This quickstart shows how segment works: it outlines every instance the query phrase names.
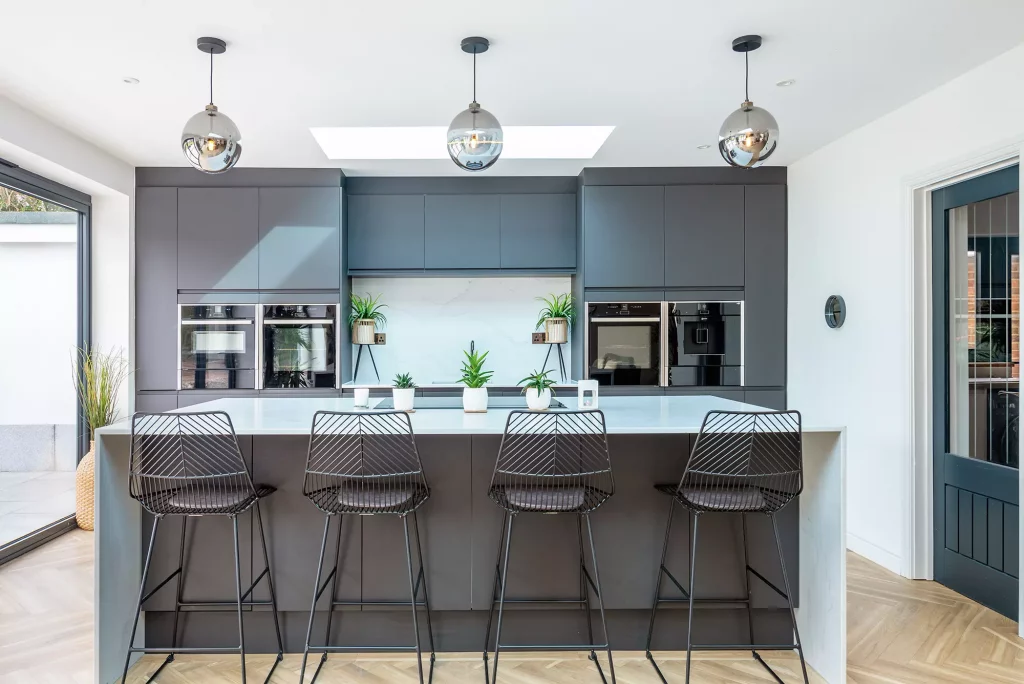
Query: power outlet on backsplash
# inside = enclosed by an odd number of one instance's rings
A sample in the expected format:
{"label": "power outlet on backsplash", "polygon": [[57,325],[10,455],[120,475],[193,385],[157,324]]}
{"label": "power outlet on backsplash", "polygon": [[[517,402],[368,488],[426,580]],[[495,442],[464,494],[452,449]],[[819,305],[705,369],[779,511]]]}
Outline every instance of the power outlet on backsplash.
{"label": "power outlet on backsplash", "polygon": [[532,335],[532,344],[542,344],[546,343],[546,332],[533,332]]}
{"label": "power outlet on backsplash", "polygon": [[378,332],[374,334],[374,345],[386,345],[386,334]]}

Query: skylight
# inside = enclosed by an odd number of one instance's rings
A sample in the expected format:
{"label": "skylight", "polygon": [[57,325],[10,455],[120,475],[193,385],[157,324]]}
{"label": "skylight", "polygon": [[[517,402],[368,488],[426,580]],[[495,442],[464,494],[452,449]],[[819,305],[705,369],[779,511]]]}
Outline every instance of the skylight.
{"label": "skylight", "polygon": [[[420,127],[312,127],[310,131],[328,158],[334,160],[405,159],[411,160],[430,159],[446,159],[446,126],[424,126]],[[597,153],[613,130],[615,126],[505,126],[502,159],[590,159]]]}

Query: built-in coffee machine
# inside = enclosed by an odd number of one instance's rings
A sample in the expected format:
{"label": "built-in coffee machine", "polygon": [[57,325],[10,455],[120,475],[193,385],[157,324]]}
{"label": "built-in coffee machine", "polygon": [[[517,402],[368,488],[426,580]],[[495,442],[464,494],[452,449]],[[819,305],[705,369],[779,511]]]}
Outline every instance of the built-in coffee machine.
{"label": "built-in coffee machine", "polygon": [[664,386],[743,386],[743,302],[679,302],[668,304],[666,354],[668,363]]}

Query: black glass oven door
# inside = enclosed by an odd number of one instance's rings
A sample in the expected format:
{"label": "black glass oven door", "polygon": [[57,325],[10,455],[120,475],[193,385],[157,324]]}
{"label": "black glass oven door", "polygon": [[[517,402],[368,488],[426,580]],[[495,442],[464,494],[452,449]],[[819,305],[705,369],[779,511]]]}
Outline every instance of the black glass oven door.
{"label": "black glass oven door", "polygon": [[263,389],[337,388],[337,368],[336,307],[321,305],[296,305],[292,306],[266,306],[264,310],[263,331]]}
{"label": "black glass oven door", "polygon": [[181,311],[180,332],[180,386],[181,390],[206,389],[255,389],[255,327],[253,317],[255,310],[252,306],[227,306],[183,306]]}
{"label": "black glass oven door", "polygon": [[632,321],[625,318],[617,321],[591,321],[589,332],[589,378],[597,381],[601,385],[645,386],[658,386],[660,371],[660,322]]}

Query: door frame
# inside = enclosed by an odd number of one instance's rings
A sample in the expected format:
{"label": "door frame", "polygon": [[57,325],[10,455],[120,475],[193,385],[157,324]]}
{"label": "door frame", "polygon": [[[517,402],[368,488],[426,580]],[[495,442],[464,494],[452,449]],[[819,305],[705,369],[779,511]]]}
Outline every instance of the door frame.
{"label": "door frame", "polygon": [[[912,303],[906,325],[912,343],[907,351],[911,393],[906,416],[912,428],[908,449],[912,457],[906,461],[904,504],[909,528],[904,530],[904,558],[901,574],[909,579],[934,579],[934,473],[933,462],[934,428],[933,422],[934,384],[932,285],[932,193],[936,190],[1021,163],[1024,158],[1024,145],[1019,139],[990,147],[903,179],[901,195],[906,229],[902,235],[908,248],[909,261],[905,283],[905,296]],[[1024,609],[1024,582],[1021,583],[1020,605]],[[1024,621],[1019,632],[1024,638]],[[1024,563],[1024,543],[1020,551]],[[1020,487],[1024,491],[1024,477]]]}

